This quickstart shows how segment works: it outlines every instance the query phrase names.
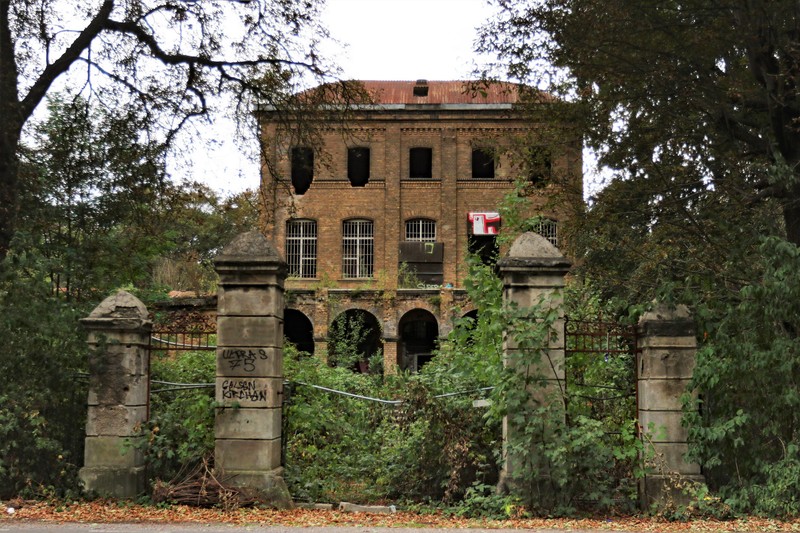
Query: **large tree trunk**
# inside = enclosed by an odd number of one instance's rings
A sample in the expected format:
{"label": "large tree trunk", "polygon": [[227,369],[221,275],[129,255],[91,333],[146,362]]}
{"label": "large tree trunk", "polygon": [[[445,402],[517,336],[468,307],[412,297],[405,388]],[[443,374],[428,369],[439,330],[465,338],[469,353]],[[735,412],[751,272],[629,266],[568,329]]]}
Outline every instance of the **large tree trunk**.
{"label": "large tree trunk", "polygon": [[18,166],[17,150],[19,138],[19,134],[12,131],[7,131],[8,125],[0,125],[0,262],[6,257],[14,231],[17,212],[18,182]]}
{"label": "large tree trunk", "polygon": [[18,183],[19,178],[18,147],[20,138],[21,126],[17,86],[18,75],[9,23],[10,0],[0,0],[0,262],[6,257],[13,234],[17,211]]}

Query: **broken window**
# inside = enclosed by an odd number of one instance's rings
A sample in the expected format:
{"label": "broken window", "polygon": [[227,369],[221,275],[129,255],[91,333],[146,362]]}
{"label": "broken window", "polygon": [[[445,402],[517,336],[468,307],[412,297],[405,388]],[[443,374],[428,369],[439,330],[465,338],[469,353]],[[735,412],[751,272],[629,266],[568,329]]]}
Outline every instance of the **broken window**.
{"label": "broken window", "polygon": [[493,152],[487,149],[478,148],[472,150],[472,178],[477,179],[493,179],[495,176],[495,160]]}
{"label": "broken window", "polygon": [[432,148],[424,147],[416,147],[410,149],[409,162],[409,178],[414,179],[428,179],[432,178]]}
{"label": "broken window", "polygon": [[535,186],[543,186],[550,182],[552,169],[552,159],[550,150],[543,147],[532,147],[528,150],[527,161],[526,160],[528,179],[531,184]]}
{"label": "broken window", "polygon": [[370,149],[365,147],[348,148],[348,156],[347,167],[348,179],[353,187],[363,187],[368,182],[370,175]]}
{"label": "broken window", "polygon": [[406,232],[405,241],[428,242],[436,242],[436,222],[433,220],[421,218],[406,220]]}
{"label": "broken window", "polygon": [[313,180],[314,158],[314,154],[312,149],[308,147],[293,147],[291,150],[291,179],[294,192],[299,195],[304,194],[309,188]]}
{"label": "broken window", "polygon": [[315,278],[317,263],[317,226],[316,221],[304,219],[287,220],[286,233],[285,253],[289,276],[303,278]]}
{"label": "broken window", "polygon": [[499,248],[497,242],[496,235],[478,235],[470,234],[468,238],[468,250],[469,254],[477,256],[483,264],[491,266],[496,266],[499,253]]}
{"label": "broken window", "polygon": [[343,265],[342,269],[344,278],[372,278],[374,269],[373,222],[370,220],[355,219],[343,221]]}

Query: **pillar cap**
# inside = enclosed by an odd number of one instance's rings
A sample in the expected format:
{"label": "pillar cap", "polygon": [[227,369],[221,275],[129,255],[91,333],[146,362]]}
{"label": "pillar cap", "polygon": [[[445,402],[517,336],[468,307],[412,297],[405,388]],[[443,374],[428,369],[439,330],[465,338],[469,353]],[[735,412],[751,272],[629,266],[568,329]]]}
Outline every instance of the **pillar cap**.
{"label": "pillar cap", "polygon": [[148,312],[146,306],[135,296],[124,290],[119,291],[105,299],[92,311],[88,317],[81,320],[84,327],[91,328],[137,329],[143,326],[150,326],[152,322],[148,320]]}
{"label": "pillar cap", "polygon": [[238,234],[221,252],[213,261],[216,271],[220,274],[240,271],[274,273],[279,275],[286,274],[286,263],[273,245],[258,230]]}
{"label": "pillar cap", "polygon": [[641,316],[638,322],[638,327],[640,334],[647,336],[694,336],[695,332],[694,325],[694,321],[687,306],[682,304],[676,306],[672,306],[664,303],[654,303],[652,309]]}
{"label": "pillar cap", "polygon": [[520,269],[543,268],[558,270],[567,270],[571,267],[571,263],[550,241],[535,232],[526,232],[517,237],[506,256],[498,261],[498,267],[502,270],[515,270]]}

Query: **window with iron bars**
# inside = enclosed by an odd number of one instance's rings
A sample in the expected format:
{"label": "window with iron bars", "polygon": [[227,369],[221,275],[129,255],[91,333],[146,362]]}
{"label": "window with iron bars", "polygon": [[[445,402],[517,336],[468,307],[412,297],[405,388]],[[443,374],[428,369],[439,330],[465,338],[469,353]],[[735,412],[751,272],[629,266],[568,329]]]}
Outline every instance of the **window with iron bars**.
{"label": "window with iron bars", "polygon": [[373,222],[369,220],[359,219],[343,221],[343,278],[372,278],[374,269]]}
{"label": "window with iron bars", "polygon": [[406,220],[405,241],[428,242],[436,242],[436,222],[433,220],[421,218]]}
{"label": "window with iron bars", "polygon": [[288,275],[292,277],[307,278],[315,278],[317,269],[317,225],[315,220],[297,219],[287,221],[286,234],[285,254],[288,268]]}
{"label": "window with iron bars", "polygon": [[534,225],[532,230],[542,236],[555,246],[558,247],[558,225],[556,221],[549,219],[542,219]]}

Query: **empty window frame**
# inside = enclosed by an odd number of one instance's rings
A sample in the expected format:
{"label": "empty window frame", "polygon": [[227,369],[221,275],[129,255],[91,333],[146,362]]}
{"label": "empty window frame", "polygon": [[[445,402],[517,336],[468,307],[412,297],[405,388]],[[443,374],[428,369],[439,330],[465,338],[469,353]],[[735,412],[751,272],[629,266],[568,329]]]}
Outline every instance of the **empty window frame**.
{"label": "empty window frame", "polygon": [[372,221],[363,219],[352,219],[343,222],[343,263],[342,270],[344,278],[372,278],[374,269],[374,226]]}
{"label": "empty window frame", "polygon": [[286,231],[285,253],[288,269],[288,275],[292,277],[305,278],[316,278],[317,268],[317,223],[313,220],[303,219],[287,220]]}
{"label": "empty window frame", "polygon": [[422,218],[414,218],[406,221],[405,228],[405,241],[426,242],[436,242],[436,223],[434,220]]}
{"label": "empty window frame", "polygon": [[558,238],[558,225],[556,221],[544,218],[534,224],[532,230],[548,240],[552,244],[557,247],[559,243]]}
{"label": "empty window frame", "polygon": [[314,153],[312,149],[308,147],[299,146],[291,148],[291,181],[295,193],[302,196],[309,188],[313,180],[314,164]]}
{"label": "empty window frame", "polygon": [[365,147],[354,147],[348,149],[347,168],[348,179],[353,187],[362,187],[366,185],[370,176],[370,149]]}
{"label": "empty window frame", "polygon": [[432,179],[432,148],[426,147],[416,147],[409,150],[409,178],[414,179]]}
{"label": "empty window frame", "polygon": [[472,178],[477,179],[491,179],[495,178],[495,158],[494,154],[491,150],[483,148],[477,148],[472,150]]}
{"label": "empty window frame", "polygon": [[527,159],[527,167],[528,179],[531,184],[537,186],[541,186],[545,185],[551,181],[552,165],[552,158],[550,150],[544,147],[532,147],[528,150]]}

